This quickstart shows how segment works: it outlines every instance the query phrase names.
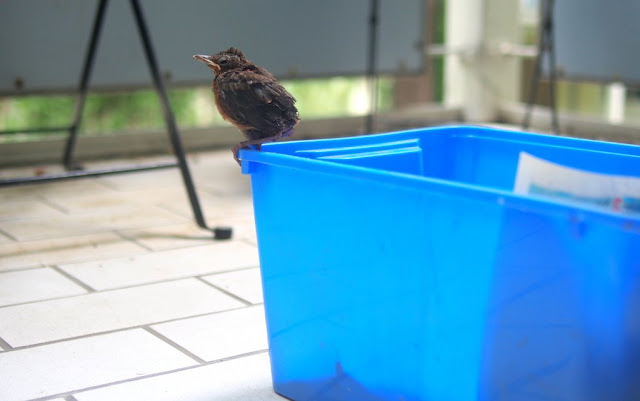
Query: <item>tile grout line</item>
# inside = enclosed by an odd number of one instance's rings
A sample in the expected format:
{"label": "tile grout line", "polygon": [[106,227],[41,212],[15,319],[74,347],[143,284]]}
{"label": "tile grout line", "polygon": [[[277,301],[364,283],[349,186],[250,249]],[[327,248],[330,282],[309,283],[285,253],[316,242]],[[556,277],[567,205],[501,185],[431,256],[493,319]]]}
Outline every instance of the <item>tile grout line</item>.
{"label": "tile grout line", "polygon": [[41,195],[37,195],[36,198],[48,206],[63,213],[63,214],[68,215],[70,214],[70,211],[62,206],[46,198],[45,196]]}
{"label": "tile grout line", "polygon": [[[43,342],[24,345],[13,348],[7,351],[15,352],[57,344],[62,343],[80,340],[104,335],[108,335],[116,333],[124,332],[124,331],[140,329],[140,326],[132,326],[134,327],[129,327],[104,331],[77,336]],[[151,324],[157,324],[156,322]]]}
{"label": "tile grout line", "polygon": [[4,235],[5,236],[11,240],[15,242],[20,242],[17,238],[7,232],[8,231],[2,230],[0,227],[0,234]]}
{"label": "tile grout line", "polygon": [[12,347],[7,344],[10,348],[8,351],[15,352],[17,351],[45,346],[88,338],[122,332],[132,330],[144,329],[145,326],[156,325],[175,322],[188,319],[196,318],[243,309],[249,307],[256,307],[263,304],[261,303],[257,304],[253,304],[245,306],[245,305],[222,310],[181,317],[153,322],[146,323],[141,325],[121,328],[97,332],[70,337],[38,343],[29,344],[17,347]]}
{"label": "tile grout line", "polygon": [[47,267],[46,265],[38,264],[33,264],[35,265],[21,266],[22,267],[7,268],[3,270],[0,270],[0,275],[3,274],[7,273],[20,272],[31,270],[39,269]]}
{"label": "tile grout line", "polygon": [[[194,276],[190,275],[162,278],[151,281],[140,282],[127,284],[114,287],[107,287],[100,289],[92,289],[92,293],[94,292],[98,293],[123,290],[155,285],[186,280],[192,280],[201,281],[210,286],[227,294],[226,290],[216,287],[210,283],[206,282],[206,280],[202,280],[201,277],[237,272],[254,269],[260,267],[253,265],[255,266],[240,267],[230,270],[225,270],[203,273],[199,276]],[[235,294],[228,294],[233,297],[237,297]],[[41,301],[32,301],[26,303],[39,302],[43,302]],[[87,294],[73,295],[74,296],[89,295]]]}
{"label": "tile grout line", "polygon": [[[199,281],[231,297],[240,302],[245,306],[253,306],[258,304],[252,303],[210,283],[198,276],[184,276],[139,283],[117,287],[110,287],[102,289],[95,289],[65,272],[55,265],[49,265],[47,266],[37,266],[12,270],[0,271],[0,275],[6,273],[44,268],[50,268],[61,274],[89,291],[88,293],[69,295],[52,298],[22,302],[16,304],[0,305],[0,309],[31,304],[58,300],[63,299],[87,296],[101,293],[105,293],[161,284],[187,280],[194,280]],[[237,269],[203,273],[203,276],[215,275],[243,271],[257,268],[257,266],[250,266],[248,267],[242,267]],[[219,312],[211,312],[195,315],[200,316]],[[133,326],[129,328],[135,328],[141,326]],[[232,308],[227,310],[239,309],[237,308]],[[180,320],[181,318],[168,320]],[[158,322],[153,322],[152,325]]]}
{"label": "tile grout line", "polygon": [[257,242],[257,238],[254,242],[253,239],[250,239],[245,237],[241,239],[238,239],[246,244],[247,244],[256,248],[258,248]]}
{"label": "tile grout line", "polygon": [[[235,272],[239,272],[259,268],[259,265],[252,265],[248,266],[244,266],[235,268],[228,270],[223,270],[204,273],[201,274],[196,276],[190,276],[190,277],[198,279],[198,278],[202,278],[206,276],[212,276],[226,274]],[[211,285],[211,283],[207,282],[207,284]]]}
{"label": "tile grout line", "polygon": [[148,325],[141,328],[146,331],[160,340],[164,342],[192,359],[201,365],[206,364],[206,361],[196,355],[179,344],[165,336]]}
{"label": "tile grout line", "polygon": [[[1,348],[5,351],[11,351],[14,349],[5,341],[0,336],[0,348]],[[3,354],[1,353],[0,353],[1,356]]]}
{"label": "tile grout line", "polygon": [[[50,268],[63,276],[90,293],[94,293],[98,292],[98,291],[82,281],[68,273],[56,265],[51,265]],[[85,295],[87,294],[82,294]]]}
{"label": "tile grout line", "polygon": [[228,296],[229,296],[242,303],[246,306],[253,306],[254,304],[237,295],[230,292],[216,285],[205,280],[200,276],[195,277],[195,278],[215,289],[223,293]]}
{"label": "tile grout line", "polygon": [[5,304],[0,306],[0,309],[6,308],[10,308],[33,304],[51,301],[55,301],[70,298],[86,295],[90,295],[87,293],[82,293],[84,294],[63,295],[42,299],[38,299],[26,301],[10,304]]}
{"label": "tile grout line", "polygon": [[268,353],[269,349],[264,349],[262,350],[254,351],[229,357],[196,365],[190,366],[154,373],[140,377],[119,380],[112,382],[97,385],[56,394],[49,395],[45,397],[37,398],[28,401],[44,401],[53,400],[62,397],[66,399],[66,397],[73,397],[72,399],[77,401],[74,395],[84,392],[96,390],[113,386],[121,385],[127,383],[139,381],[165,375],[178,373],[186,371],[229,361],[261,354]]}
{"label": "tile grout line", "polygon": [[[211,238],[199,237],[194,237],[194,238],[178,235],[167,236],[168,238],[183,239],[187,239],[197,241],[211,241],[211,243],[202,244],[198,243],[175,247],[166,247],[154,248],[144,244],[145,243],[139,241],[135,236],[130,236],[121,231],[127,231],[131,229],[117,229],[113,232],[122,238],[135,244],[149,251],[149,253],[164,252],[200,247],[205,247],[211,245],[215,240],[211,234]],[[181,222],[171,222],[171,223],[159,225],[155,225],[151,227],[145,227],[151,229],[156,228],[160,228],[174,226],[180,224],[186,224]],[[201,229],[204,231],[209,231],[205,229]],[[139,228],[135,228],[134,230],[141,229]]]}
{"label": "tile grout line", "polygon": [[[64,295],[57,296],[49,298],[41,299],[30,300],[17,303],[0,305],[0,309],[11,308],[40,303],[52,301],[55,301],[67,299],[79,297],[86,296],[98,293],[98,291],[92,290],[91,292],[78,294]],[[34,268],[30,269],[16,270],[16,271],[20,271],[38,269]],[[9,271],[7,272],[0,272],[0,275],[6,273],[10,273],[15,271]],[[37,267],[40,268],[49,268],[45,266],[46,267]]]}
{"label": "tile grout line", "polygon": [[262,349],[248,352],[219,359],[210,361],[205,364],[207,365],[211,365],[241,358],[246,357],[257,355],[270,352],[268,348],[264,349]]}
{"label": "tile grout line", "polygon": [[155,250],[150,247],[145,245],[133,237],[130,237],[121,232],[121,231],[117,229],[113,231],[116,235],[123,239],[136,245],[150,252],[155,252]]}
{"label": "tile grout line", "polygon": [[119,189],[118,185],[111,182],[107,180],[101,179],[97,177],[95,177],[91,180],[95,183],[98,184],[107,189],[112,190],[116,192],[123,192]]}
{"label": "tile grout line", "polygon": [[[86,231],[82,231],[78,233],[65,233],[61,235],[53,237],[48,236],[22,239],[13,236],[0,228],[0,235],[4,235],[11,240],[22,244],[23,243],[30,244],[37,242],[43,242],[47,241],[83,239],[87,237],[97,236],[114,233],[120,240],[122,237],[117,235],[114,229],[108,230],[101,230],[88,232]],[[81,246],[94,246],[102,244],[114,244],[116,241],[111,240],[97,244],[93,239],[92,241],[88,242],[81,241],[77,244],[72,244],[72,246],[80,245]],[[82,263],[95,260],[95,259],[88,256],[77,260],[69,261],[61,261],[60,264],[69,264]],[[9,269],[13,270],[36,267],[43,267],[50,264],[40,262],[36,262],[30,265],[25,265]],[[20,253],[22,254],[35,254],[48,251],[46,250],[37,249],[35,250],[26,250]],[[119,256],[111,256],[105,260],[121,257]],[[70,245],[63,244],[60,247],[64,249]]]}
{"label": "tile grout line", "polygon": [[187,219],[191,217],[188,213],[183,213],[176,210],[162,203],[158,203],[160,204],[155,204],[153,205],[167,212],[172,214],[177,217],[187,218]]}
{"label": "tile grout line", "polygon": [[[80,281],[78,284],[84,289],[87,287],[88,293],[56,296],[51,298],[39,299],[21,302],[12,304],[0,305],[0,310],[6,308],[10,308],[33,304],[47,302],[86,296],[96,294],[103,291],[95,290]],[[32,268],[25,269],[6,271],[8,272],[0,272],[0,274],[8,273],[12,272],[38,269],[43,268],[50,268],[58,273],[58,270],[52,266],[39,266]],[[76,284],[72,277],[70,279]],[[66,278],[67,274],[62,273]],[[114,290],[104,290],[107,291],[116,291]]]}

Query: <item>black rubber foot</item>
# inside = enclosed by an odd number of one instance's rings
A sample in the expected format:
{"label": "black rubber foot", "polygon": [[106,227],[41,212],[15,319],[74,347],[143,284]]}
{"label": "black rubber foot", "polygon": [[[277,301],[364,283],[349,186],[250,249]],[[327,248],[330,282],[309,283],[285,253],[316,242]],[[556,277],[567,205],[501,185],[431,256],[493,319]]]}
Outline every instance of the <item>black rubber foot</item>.
{"label": "black rubber foot", "polygon": [[226,240],[231,238],[232,237],[233,229],[230,227],[217,227],[212,230],[214,234],[214,239],[219,240]]}
{"label": "black rubber foot", "polygon": [[67,171],[83,171],[85,170],[84,166],[80,164],[73,163],[69,165],[66,165],[65,167]]}

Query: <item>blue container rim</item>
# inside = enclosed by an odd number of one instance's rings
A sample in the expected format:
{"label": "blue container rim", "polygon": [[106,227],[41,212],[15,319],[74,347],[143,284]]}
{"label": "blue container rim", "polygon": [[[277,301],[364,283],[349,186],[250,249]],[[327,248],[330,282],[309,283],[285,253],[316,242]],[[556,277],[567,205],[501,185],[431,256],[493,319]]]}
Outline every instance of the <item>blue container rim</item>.
{"label": "blue container rim", "polygon": [[[241,149],[242,173],[251,175],[256,163],[337,176],[353,179],[371,181],[378,184],[420,190],[440,191],[450,196],[470,197],[487,202],[495,202],[505,207],[546,214],[568,215],[571,221],[578,223],[587,219],[620,226],[626,231],[633,231],[640,234],[640,215],[624,214],[588,204],[579,204],[566,200],[534,195],[522,195],[506,190],[430,177],[346,164],[309,158],[279,152],[302,147],[300,150],[319,149],[318,145],[310,148],[304,145],[323,143],[330,145],[357,143],[360,138],[387,138],[396,140],[429,130],[449,130],[472,129],[473,133],[462,133],[458,136],[472,137],[480,135],[484,138],[493,138],[505,141],[528,142],[543,137],[556,143],[548,146],[567,147],[606,153],[621,153],[640,158],[640,146],[567,137],[562,137],[545,134],[516,131],[508,131],[512,138],[507,139],[497,135],[498,130],[486,127],[470,125],[451,125],[439,127],[423,128],[362,136],[295,141],[264,144],[261,151],[250,149]],[[601,150],[603,146],[608,150]]]}

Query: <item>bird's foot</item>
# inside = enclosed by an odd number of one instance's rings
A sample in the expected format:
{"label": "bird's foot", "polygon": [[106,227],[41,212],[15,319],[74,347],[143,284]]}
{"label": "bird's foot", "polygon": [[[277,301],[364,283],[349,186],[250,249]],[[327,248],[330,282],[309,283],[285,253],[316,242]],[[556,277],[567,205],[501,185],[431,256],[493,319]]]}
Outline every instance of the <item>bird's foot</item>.
{"label": "bird's foot", "polygon": [[232,150],[233,155],[234,159],[238,164],[240,166],[241,166],[241,162],[239,158],[238,153],[241,147],[241,144],[237,144],[239,145],[234,146]]}
{"label": "bird's foot", "polygon": [[246,142],[250,142],[252,141],[247,141],[241,143],[237,145],[232,149],[234,159],[241,167],[241,161],[238,154],[240,149],[249,148],[252,146],[255,146],[256,150],[260,151],[261,149],[261,143],[257,143],[247,144],[245,145]]}
{"label": "bird's foot", "polygon": [[291,135],[293,128],[284,133],[276,135],[272,137],[263,138],[251,140],[244,141],[235,146],[233,149],[234,158],[239,165],[242,165],[238,155],[239,150],[244,148],[248,148],[251,146],[255,146],[256,150],[261,151],[261,147],[263,143],[276,141],[287,134],[286,136]]}

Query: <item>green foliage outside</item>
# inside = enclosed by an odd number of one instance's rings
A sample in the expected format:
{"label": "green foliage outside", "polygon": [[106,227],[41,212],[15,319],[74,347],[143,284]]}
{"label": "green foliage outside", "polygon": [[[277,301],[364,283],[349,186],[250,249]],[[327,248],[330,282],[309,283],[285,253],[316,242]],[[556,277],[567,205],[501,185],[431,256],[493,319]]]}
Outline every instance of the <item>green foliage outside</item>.
{"label": "green foliage outside", "polygon": [[[141,90],[136,92],[91,94],[87,97],[83,117],[83,122],[80,133],[92,135],[110,134],[131,130],[143,130],[163,128],[164,122],[159,99],[153,90]],[[283,83],[298,100],[297,104],[302,118],[321,118],[359,114],[363,113],[362,107],[368,105],[366,98],[369,90],[366,79],[359,77],[336,77],[332,78],[284,81]],[[54,95],[56,96],[30,96],[0,99],[0,130],[12,130],[47,127],[63,127],[71,124],[75,103],[74,96]],[[178,123],[181,127],[205,126],[225,123],[218,114],[213,101],[213,96],[208,87],[173,89],[169,91],[170,101]],[[390,109],[393,101],[393,81],[388,78],[380,78],[378,86],[378,110]],[[65,131],[0,135],[0,143],[5,142],[36,140],[54,135],[66,135]]]}

